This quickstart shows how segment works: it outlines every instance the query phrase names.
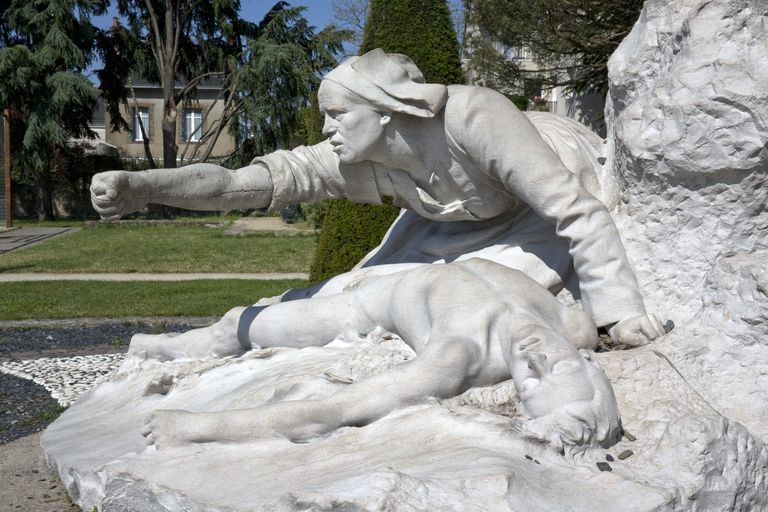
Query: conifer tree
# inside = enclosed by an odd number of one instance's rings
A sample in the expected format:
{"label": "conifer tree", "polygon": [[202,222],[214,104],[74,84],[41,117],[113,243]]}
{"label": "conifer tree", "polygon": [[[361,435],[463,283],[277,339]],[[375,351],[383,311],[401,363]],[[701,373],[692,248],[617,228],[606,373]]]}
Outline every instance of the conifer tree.
{"label": "conifer tree", "polygon": [[104,14],[107,2],[99,0],[15,0],[2,4],[0,30],[0,109],[8,108],[11,114],[12,154],[18,178],[33,182],[37,191],[37,212],[39,220],[53,219],[52,193],[53,189],[52,162],[57,154],[65,149],[70,138],[92,136],[88,125],[93,115],[97,92],[82,72],[87,66],[93,54],[96,29],[89,21],[91,15]]}
{"label": "conifer tree", "polygon": [[[448,84],[464,82],[459,54],[459,46],[451,18],[451,14],[445,0],[372,0],[360,50],[361,54],[379,47],[390,53],[401,53],[409,56],[421,70],[427,82]],[[353,204],[344,198],[331,202],[323,224],[323,229],[311,270],[311,281],[316,282],[351,269],[359,260],[379,243],[400,211],[387,200],[381,206]]]}

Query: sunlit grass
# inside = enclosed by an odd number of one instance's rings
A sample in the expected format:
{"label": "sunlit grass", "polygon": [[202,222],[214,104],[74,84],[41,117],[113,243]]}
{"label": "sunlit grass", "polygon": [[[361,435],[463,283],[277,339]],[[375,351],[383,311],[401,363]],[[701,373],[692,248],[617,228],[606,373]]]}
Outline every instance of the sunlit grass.
{"label": "sunlit grass", "polygon": [[250,305],[260,298],[277,295],[290,288],[306,286],[308,282],[299,280],[259,281],[241,280],[198,280],[174,282],[142,281],[128,282],[78,281],[20,282],[0,283],[0,320],[49,319],[94,317],[117,318],[135,316],[220,316],[233,307],[240,305]]}
{"label": "sunlit grass", "polygon": [[0,272],[63,272],[67,273],[148,272],[172,273],[181,272],[308,272],[316,245],[316,236],[280,236],[265,234],[245,236],[223,235],[224,225],[209,227],[205,225],[105,225],[80,223],[81,231],[47,241],[39,245],[0,255]]}

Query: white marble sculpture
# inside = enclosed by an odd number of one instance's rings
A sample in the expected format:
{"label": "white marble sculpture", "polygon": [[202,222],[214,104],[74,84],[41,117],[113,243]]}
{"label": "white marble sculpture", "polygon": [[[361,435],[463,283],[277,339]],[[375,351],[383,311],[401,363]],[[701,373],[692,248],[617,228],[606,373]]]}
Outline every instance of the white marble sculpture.
{"label": "white marble sculpture", "polygon": [[295,441],[317,436],[342,426],[367,424],[395,410],[422,402],[426,397],[451,398],[471,388],[493,385],[512,378],[524,407],[532,419],[523,426],[527,432],[561,450],[597,444],[609,447],[621,437],[619,413],[608,379],[579,348],[595,348],[597,331],[590,317],[578,309],[562,306],[553,295],[520,272],[486,260],[474,259],[442,265],[423,265],[410,270],[364,279],[339,294],[280,303],[271,306],[243,308],[214,325],[177,335],[147,335],[133,338],[127,367],[142,358],[203,358],[215,354],[238,354],[250,349],[286,346],[300,348],[325,345],[348,331],[369,333],[380,327],[401,337],[419,357],[370,378],[353,383],[326,399],[281,401],[250,409],[201,413],[162,410],[154,414],[145,431],[152,442],[163,446],[188,442],[245,441],[278,435]]}
{"label": "white marble sculpture", "polygon": [[[524,116],[506,97],[489,89],[459,85],[425,84],[421,73],[406,56],[374,50],[359,58],[351,58],[324,77],[319,92],[320,109],[326,114],[323,132],[329,138],[318,145],[277,152],[255,159],[250,166],[234,171],[210,164],[197,164],[174,170],[155,170],[137,173],[117,171],[95,175],[91,188],[94,207],[105,219],[136,211],[151,203],[198,209],[281,208],[289,204],[343,196],[358,202],[380,203],[382,196],[393,196],[395,204],[406,209],[390,229],[382,243],[357,265],[357,269],[375,268],[379,275],[402,268],[388,265],[438,263],[478,257],[520,270],[555,294],[568,284],[598,325],[610,327],[615,340],[637,346],[665,333],[656,317],[647,314],[618,233],[605,204],[615,202],[616,192],[598,161],[603,141],[583,126],[571,119],[540,113]],[[332,290],[324,284],[286,294],[282,300],[333,293],[358,274],[354,271],[335,279]]]}
{"label": "white marble sculpture", "polygon": [[[606,116],[609,134],[606,169],[595,168],[596,179],[563,153],[565,139],[552,135],[557,127],[571,127],[544,115],[529,119],[570,170],[580,169],[583,185],[611,209],[648,306],[676,320],[673,332],[635,349],[593,353],[612,385],[625,436],[610,448],[594,446],[571,459],[523,434],[519,426],[530,421],[510,381],[399,409],[365,426],[339,428],[304,443],[279,437],[242,442],[180,443],[155,450],[139,432],[156,410],[175,409],[203,412],[249,409],[286,401],[323,400],[418,357],[395,337],[376,329],[365,337],[349,332],[323,347],[254,349],[239,357],[139,362],[81,398],[44,433],[42,442],[49,464],[56,468],[73,499],[86,510],[119,511],[385,510],[540,511],[743,511],[768,509],[768,306],[766,182],[768,135],[768,46],[763,3],[746,0],[648,0],[635,27],[610,62],[611,89]],[[514,248],[554,247],[552,232],[525,231],[525,218],[500,220],[495,232],[488,220],[440,222],[419,218],[413,209],[397,220],[412,228],[386,240],[414,240],[415,251],[402,253],[416,263],[456,260],[484,247],[487,259],[513,261]],[[477,175],[449,182],[438,166],[415,180],[402,204],[432,198],[446,205],[459,198],[452,184],[471,186]],[[329,187],[317,189],[296,170],[295,183],[315,192],[362,197],[340,164],[338,174],[327,174]],[[283,160],[292,169],[305,169],[315,158],[310,150],[268,156],[257,168],[275,171]],[[327,283],[315,297],[353,287],[357,274]],[[577,154],[600,148],[599,142],[579,131]],[[371,257],[396,261],[397,245],[385,243]],[[474,250],[468,238],[452,246],[453,235],[472,232],[471,226],[480,228]],[[535,188],[512,194],[535,207]],[[578,250],[573,256],[583,287],[595,278],[578,267]],[[116,187],[102,182],[97,195],[117,197]],[[384,191],[399,176],[390,172],[376,186]],[[449,87],[445,115],[460,88]],[[541,284],[544,280],[534,264],[527,273]],[[375,165],[359,174],[383,178]],[[549,255],[567,255],[567,241]],[[500,148],[505,137],[486,136]],[[429,245],[427,235],[435,235],[442,244]],[[448,164],[467,153],[452,151]],[[363,270],[374,276],[380,267],[373,265]],[[462,149],[465,141],[453,136],[453,144]],[[106,174],[107,182],[128,178]],[[456,293],[474,293],[470,284]],[[476,213],[472,202],[460,206]],[[103,196],[105,208],[115,205]]]}

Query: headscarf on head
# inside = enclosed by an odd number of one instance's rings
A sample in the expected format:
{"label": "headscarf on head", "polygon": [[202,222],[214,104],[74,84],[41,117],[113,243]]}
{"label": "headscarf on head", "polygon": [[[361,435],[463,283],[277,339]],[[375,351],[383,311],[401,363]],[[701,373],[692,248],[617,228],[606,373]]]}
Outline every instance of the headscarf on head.
{"label": "headscarf on head", "polygon": [[448,98],[447,87],[441,84],[426,84],[421,72],[407,56],[400,54],[388,54],[380,49],[375,49],[359,57],[352,57],[325,75],[324,79],[332,81],[350,90],[378,107],[391,111],[427,118],[432,117],[442,109]]}

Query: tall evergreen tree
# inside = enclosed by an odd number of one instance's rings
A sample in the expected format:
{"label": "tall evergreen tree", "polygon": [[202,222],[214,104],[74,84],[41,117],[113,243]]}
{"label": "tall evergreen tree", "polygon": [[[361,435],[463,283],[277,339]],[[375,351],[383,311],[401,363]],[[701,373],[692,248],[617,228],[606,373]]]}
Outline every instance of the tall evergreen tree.
{"label": "tall evergreen tree", "polygon": [[17,175],[34,183],[37,191],[37,213],[40,220],[53,219],[52,193],[53,185],[52,167],[55,156],[65,148],[70,138],[92,136],[89,126],[98,94],[91,83],[82,73],[89,63],[93,54],[96,29],[90,22],[90,16],[105,13],[106,0],[12,0],[1,5],[0,40],[0,109],[9,108],[12,119],[11,132],[13,137],[12,154]]}
{"label": "tall evergreen tree", "polygon": [[[445,0],[372,0],[363,36],[360,54],[379,47],[390,53],[401,53],[409,56],[422,71],[427,82],[450,84],[464,82],[459,53],[459,45],[451,18],[451,13]],[[382,206],[354,204],[343,198],[331,202],[323,224],[323,229],[311,270],[311,280],[317,282],[348,270],[379,243],[400,211],[387,200]]]}
{"label": "tall evergreen tree", "polygon": [[366,22],[360,54],[380,47],[390,53],[401,53],[410,57],[423,73],[426,81],[430,83],[442,83],[447,85],[464,82],[459,52],[459,45],[451,18],[451,12],[445,0],[372,0],[370,6],[370,14]]}
{"label": "tall evergreen tree", "polygon": [[233,94],[238,98],[243,118],[248,120],[248,135],[245,149],[249,157],[270,152],[280,147],[287,147],[292,133],[304,123],[302,113],[319,86],[320,76],[337,64],[335,55],[342,50],[343,42],[352,36],[349,31],[336,29],[332,24],[317,33],[303,16],[304,7],[291,7],[285,2],[278,2],[257,27],[253,37],[248,42],[246,50],[241,57],[238,70],[233,74]]}

